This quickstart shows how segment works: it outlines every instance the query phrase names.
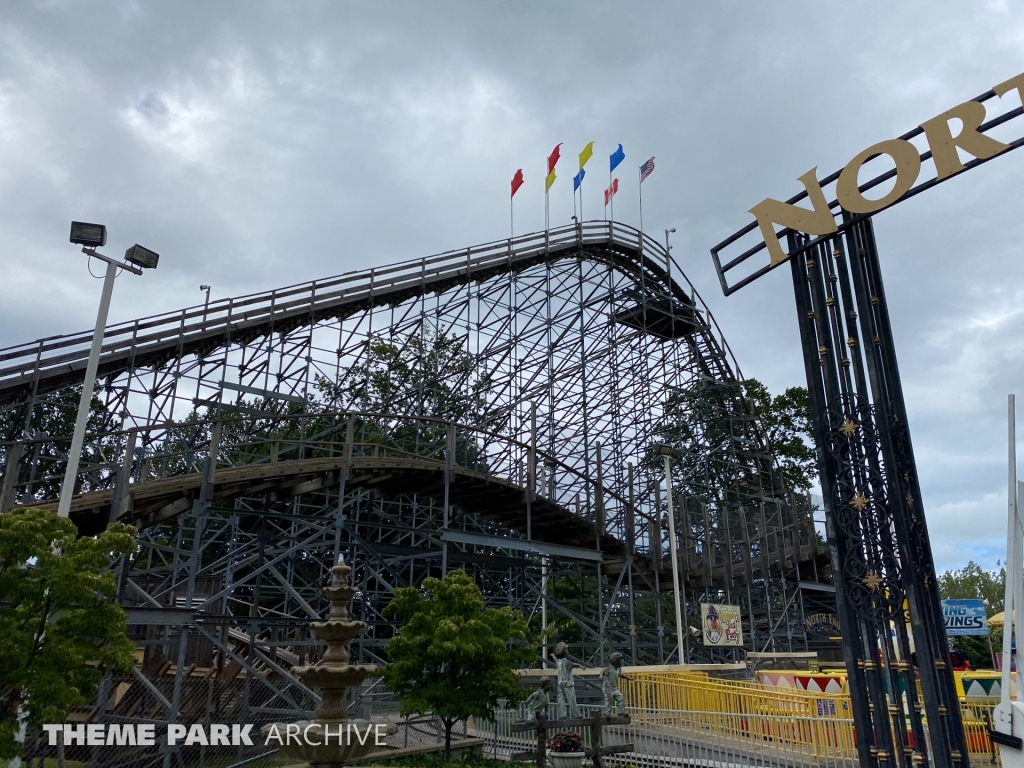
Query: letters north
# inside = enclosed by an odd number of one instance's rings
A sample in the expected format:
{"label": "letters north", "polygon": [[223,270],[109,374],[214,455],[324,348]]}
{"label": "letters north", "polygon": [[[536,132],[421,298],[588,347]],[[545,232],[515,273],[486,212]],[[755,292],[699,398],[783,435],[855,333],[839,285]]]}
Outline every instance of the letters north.
{"label": "letters north", "polygon": [[[855,214],[873,213],[898,202],[914,185],[920,175],[922,159],[913,143],[903,139],[889,139],[871,146],[854,157],[843,169],[836,183],[836,198],[844,210]],[[984,160],[1006,151],[1010,146],[979,131],[987,114],[984,104],[971,100],[963,103],[921,124],[935,166],[936,180],[940,181],[965,169],[957,148],[976,158]],[[807,192],[812,209],[767,198],[749,210],[756,218],[773,266],[789,258],[775,233],[774,224],[807,234],[819,236],[839,231],[833,213],[830,209],[816,175],[816,167],[799,177]],[[895,164],[896,177],[893,189],[881,198],[873,200],[866,198],[859,189],[858,174],[864,164],[878,155],[887,155]],[[1011,91],[1016,91],[1024,106],[1024,72],[992,88],[1000,99]],[[959,132],[954,137],[950,120],[961,121]]]}

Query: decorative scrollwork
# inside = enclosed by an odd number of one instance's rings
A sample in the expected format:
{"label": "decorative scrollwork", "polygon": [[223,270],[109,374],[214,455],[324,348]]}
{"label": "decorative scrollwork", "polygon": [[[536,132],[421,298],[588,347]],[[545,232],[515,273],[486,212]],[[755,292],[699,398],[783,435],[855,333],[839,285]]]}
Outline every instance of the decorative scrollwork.
{"label": "decorative scrollwork", "polygon": [[906,544],[917,572],[915,575],[920,583],[930,590],[936,582],[929,540],[922,507],[915,496],[918,486],[908,427],[901,419],[894,417],[890,424],[890,432],[893,445],[895,471],[904,491],[904,521],[909,535]]}
{"label": "decorative scrollwork", "polygon": [[827,411],[827,448],[836,470],[832,491],[833,523],[840,533],[839,564],[850,602],[862,617],[871,621],[887,621],[901,614],[904,595],[900,562],[892,524],[891,501],[888,496],[874,407],[858,394],[844,394],[829,403]]}

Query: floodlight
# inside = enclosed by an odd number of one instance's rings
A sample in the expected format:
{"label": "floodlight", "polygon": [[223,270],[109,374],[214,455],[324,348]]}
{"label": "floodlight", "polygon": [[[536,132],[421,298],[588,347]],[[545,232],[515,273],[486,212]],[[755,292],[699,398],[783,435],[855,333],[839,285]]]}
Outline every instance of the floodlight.
{"label": "floodlight", "polygon": [[159,260],[159,254],[140,245],[136,244],[128,249],[125,254],[125,261],[136,265],[142,268],[156,268]]}
{"label": "floodlight", "polygon": [[657,451],[658,455],[671,457],[677,459],[681,458],[679,452],[674,448],[666,444],[657,444],[654,449]]}
{"label": "floodlight", "polygon": [[107,240],[107,229],[104,225],[73,221],[71,224],[70,237],[70,242],[93,248],[104,246]]}
{"label": "floodlight", "polygon": [[81,222],[71,222],[70,242],[83,246],[83,252],[88,255],[89,263],[94,259],[105,262],[106,268],[98,313],[88,359],[70,448],[68,452],[57,510],[58,517],[69,518],[90,409],[87,405],[91,402],[97,377],[99,361],[110,301],[115,279],[124,270],[140,276],[143,268],[156,268],[159,260],[158,254],[137,244],[125,252],[125,261],[119,261],[95,250],[107,242],[107,231],[104,225]]}

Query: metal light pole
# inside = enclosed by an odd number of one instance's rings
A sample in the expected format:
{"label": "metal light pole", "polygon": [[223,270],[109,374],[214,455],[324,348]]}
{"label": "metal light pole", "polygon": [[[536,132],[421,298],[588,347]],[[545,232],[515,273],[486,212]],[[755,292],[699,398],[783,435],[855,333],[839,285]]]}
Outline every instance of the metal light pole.
{"label": "metal light pole", "polygon": [[676,228],[665,229],[665,239],[666,253],[667,271],[670,279],[671,277],[671,257],[670,252],[672,248],[669,241],[669,235],[676,232]]}
{"label": "metal light pole", "polygon": [[138,275],[142,275],[142,267],[155,269],[159,255],[137,245],[127,250],[124,263],[96,252],[95,247],[106,244],[106,230],[105,226],[72,222],[71,242],[83,245],[82,252],[88,256],[106,262],[107,266],[88,360],[70,449],[58,505],[58,517],[69,517],[71,503],[78,471],[91,402],[94,391],[99,359],[114,282],[120,268]]}
{"label": "metal light pole", "polygon": [[206,284],[198,286],[201,291],[205,291],[205,297],[203,319],[204,323],[206,322],[210,297],[211,286]]}
{"label": "metal light pole", "polygon": [[684,663],[683,653],[684,645],[683,619],[677,549],[677,545],[674,518],[673,495],[671,476],[671,459],[679,457],[677,452],[669,445],[658,445],[657,449],[659,454],[663,457],[665,475],[667,499],[667,510],[669,527],[670,553],[672,564],[673,588],[677,642],[680,664]]}

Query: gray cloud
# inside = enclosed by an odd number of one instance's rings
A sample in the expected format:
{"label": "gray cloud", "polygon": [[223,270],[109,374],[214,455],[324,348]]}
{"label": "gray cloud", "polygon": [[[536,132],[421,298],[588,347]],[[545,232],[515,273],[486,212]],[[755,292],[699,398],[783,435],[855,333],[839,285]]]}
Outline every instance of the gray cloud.
{"label": "gray cloud", "polygon": [[[139,240],[164,255],[159,272],[117,283],[112,321],[198,303],[200,282],[213,283],[215,296],[238,294],[500,238],[508,232],[508,182],[520,166],[528,181],[516,200],[517,231],[541,228],[543,159],[559,141],[567,158],[552,196],[552,221],[564,224],[571,215],[571,161],[588,140],[598,141],[583,212],[600,214],[603,156],[623,142],[630,167],[655,154],[658,168],[645,186],[644,222],[652,232],[676,226],[676,252],[712,306],[744,370],[777,390],[802,381],[795,313],[784,269],[726,300],[720,294],[707,249],[749,220],[747,209],[766,196],[784,198],[799,190],[796,177],[815,165],[827,174],[872,142],[893,136],[1024,69],[1024,4],[931,2],[881,4],[648,2],[634,3],[311,2],[186,4],[69,2],[7,4],[0,34],[0,346],[90,327],[98,288],[65,238],[71,218],[106,222],[113,253]],[[1022,382],[1021,197],[1024,153],[1014,153],[879,216],[876,223],[935,549],[940,567],[1000,557],[1005,500],[1005,396]],[[625,173],[616,217],[637,224],[636,181]]]}

